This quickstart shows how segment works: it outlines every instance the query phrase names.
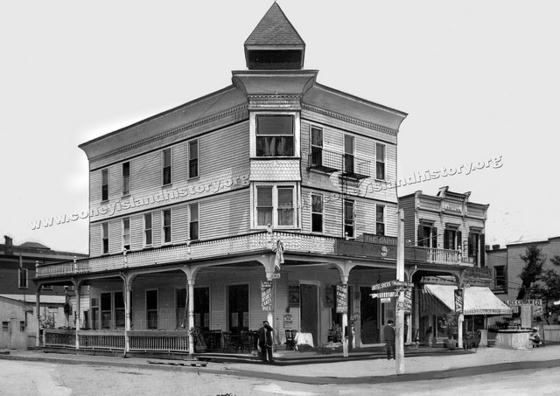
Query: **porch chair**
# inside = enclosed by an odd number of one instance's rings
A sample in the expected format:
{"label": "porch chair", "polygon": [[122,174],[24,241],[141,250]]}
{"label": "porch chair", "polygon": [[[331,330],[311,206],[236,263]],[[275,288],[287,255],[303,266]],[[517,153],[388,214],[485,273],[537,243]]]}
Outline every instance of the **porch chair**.
{"label": "porch chair", "polygon": [[239,347],[238,343],[233,341],[232,338],[231,332],[227,332],[223,331],[222,333],[223,349],[223,353],[225,353],[229,348],[229,350],[233,349],[233,352],[236,353]]}
{"label": "porch chair", "polygon": [[242,354],[244,350],[246,350],[250,353],[253,349],[254,342],[253,341],[253,333],[250,331],[242,331],[241,334],[240,344],[239,347]]}

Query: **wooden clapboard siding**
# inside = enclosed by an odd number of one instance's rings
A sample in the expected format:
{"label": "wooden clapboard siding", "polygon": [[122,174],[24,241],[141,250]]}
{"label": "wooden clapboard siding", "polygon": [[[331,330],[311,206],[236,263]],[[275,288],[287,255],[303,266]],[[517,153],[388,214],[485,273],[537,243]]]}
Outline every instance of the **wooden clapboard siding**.
{"label": "wooden clapboard siding", "polygon": [[220,195],[215,198],[201,200],[199,206],[199,215],[200,239],[205,239],[218,238],[238,235],[247,233],[250,229],[250,193],[248,187],[242,190]]}
{"label": "wooden clapboard siding", "polygon": [[102,227],[101,223],[89,224],[89,255],[93,257],[100,256],[102,252],[102,240],[101,242],[102,234]]}
{"label": "wooden clapboard siding", "polygon": [[245,166],[249,167],[249,141],[250,137],[249,128],[249,122],[246,121],[203,136],[199,140],[199,154],[200,172],[201,176],[226,169],[230,169]]}
{"label": "wooden clapboard siding", "polygon": [[122,220],[120,219],[109,220],[108,230],[109,228],[109,254],[113,254],[122,252]]}
{"label": "wooden clapboard siding", "polygon": [[172,207],[172,241],[174,244],[181,243],[186,243],[189,238],[188,232],[189,226],[188,206],[185,204],[180,204]]}

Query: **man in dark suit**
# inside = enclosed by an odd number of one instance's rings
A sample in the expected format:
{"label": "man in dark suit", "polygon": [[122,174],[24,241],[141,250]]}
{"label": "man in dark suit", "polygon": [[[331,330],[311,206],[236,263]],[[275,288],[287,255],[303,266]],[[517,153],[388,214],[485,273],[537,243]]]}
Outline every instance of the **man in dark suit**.
{"label": "man in dark suit", "polygon": [[389,320],[384,328],[384,339],[386,344],[387,354],[387,360],[390,360],[391,358],[395,359],[395,335],[394,322],[393,320]]}
{"label": "man in dark suit", "polygon": [[261,350],[261,357],[263,361],[272,363],[274,362],[273,357],[272,344],[273,346],[273,329],[267,321],[263,321],[263,326],[259,330],[259,346]]}

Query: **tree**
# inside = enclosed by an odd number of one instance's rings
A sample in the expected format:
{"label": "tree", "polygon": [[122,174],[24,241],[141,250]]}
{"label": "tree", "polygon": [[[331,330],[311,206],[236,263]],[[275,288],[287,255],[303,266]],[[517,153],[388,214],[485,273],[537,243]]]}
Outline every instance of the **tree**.
{"label": "tree", "polygon": [[520,258],[526,263],[519,275],[522,281],[522,285],[519,291],[517,299],[522,301],[529,292],[531,287],[539,278],[542,273],[542,267],[546,260],[546,256],[542,254],[541,249],[535,244],[527,246],[525,255],[520,255]]}
{"label": "tree", "polygon": [[[560,305],[554,305],[554,302],[560,300],[560,273],[559,275],[553,267],[553,269],[543,270],[539,276],[539,282],[531,287],[530,291],[530,295],[535,298],[539,298],[543,300],[545,318],[548,321],[552,314],[556,313],[556,314],[560,313]],[[560,255],[556,255],[550,260],[555,267],[560,267]]]}

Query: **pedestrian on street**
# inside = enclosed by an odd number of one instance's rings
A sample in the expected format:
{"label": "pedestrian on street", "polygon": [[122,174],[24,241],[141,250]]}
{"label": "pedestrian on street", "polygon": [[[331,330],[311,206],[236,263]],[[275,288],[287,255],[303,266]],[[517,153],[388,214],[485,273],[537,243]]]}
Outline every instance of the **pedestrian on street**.
{"label": "pedestrian on street", "polygon": [[261,350],[261,357],[264,362],[268,362],[270,363],[274,362],[273,357],[272,344],[273,346],[273,329],[267,321],[263,321],[263,325],[259,330],[259,346]]}
{"label": "pedestrian on street", "polygon": [[395,359],[395,336],[394,321],[392,320],[388,320],[387,324],[384,328],[384,337],[386,345],[387,355],[387,360],[394,359]]}

